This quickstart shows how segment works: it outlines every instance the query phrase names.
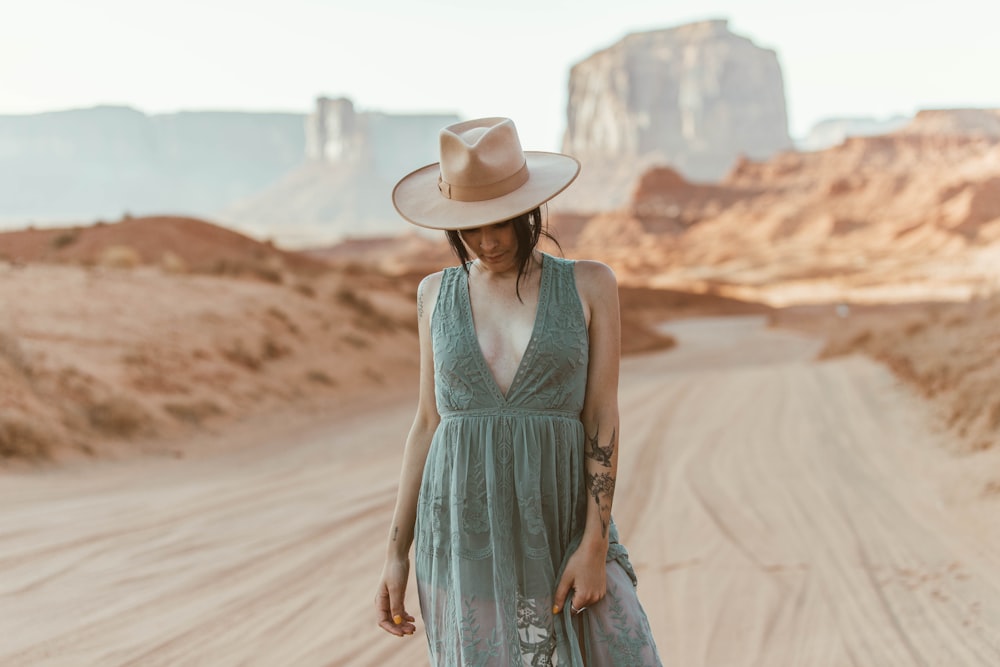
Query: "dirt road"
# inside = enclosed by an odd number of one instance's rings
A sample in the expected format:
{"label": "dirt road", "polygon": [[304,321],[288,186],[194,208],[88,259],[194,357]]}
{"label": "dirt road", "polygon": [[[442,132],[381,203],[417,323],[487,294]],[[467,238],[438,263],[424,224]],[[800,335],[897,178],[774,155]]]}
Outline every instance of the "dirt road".
{"label": "dirt road", "polygon": [[[757,318],[680,321],[669,328],[681,343],[673,352],[626,359],[622,379],[622,448],[615,516],[640,577],[640,592],[667,666],[994,666],[1000,664],[1000,533],[987,512],[941,501],[942,475],[951,469],[950,457],[929,433],[921,406],[879,366],[859,358],[813,363],[818,341],[768,329]],[[427,665],[423,636],[395,639],[374,628],[371,604],[394,494],[401,443],[413,415],[409,390],[374,406],[341,406],[325,427],[301,428],[277,440],[249,426],[243,435],[265,443],[209,456],[116,463],[0,476],[0,665]]]}

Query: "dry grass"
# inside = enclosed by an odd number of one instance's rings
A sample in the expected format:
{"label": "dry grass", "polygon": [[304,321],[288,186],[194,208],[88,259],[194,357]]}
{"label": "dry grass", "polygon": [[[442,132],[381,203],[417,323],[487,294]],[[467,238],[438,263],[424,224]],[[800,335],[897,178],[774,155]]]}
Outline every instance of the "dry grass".
{"label": "dry grass", "polygon": [[329,386],[335,386],[339,383],[327,373],[321,370],[314,369],[306,372],[306,379],[311,382],[322,385]]}
{"label": "dry grass", "polygon": [[98,265],[109,268],[128,269],[134,268],[142,264],[142,258],[138,251],[129,246],[123,245],[114,245],[106,248],[101,252],[98,261]]}
{"label": "dry grass", "polygon": [[50,457],[50,443],[41,431],[22,418],[4,414],[0,414],[0,459],[44,460]]}
{"label": "dry grass", "polygon": [[197,400],[199,401],[166,403],[162,406],[166,412],[179,421],[196,425],[200,425],[207,419],[225,414],[225,411],[215,403],[209,400]]}
{"label": "dry grass", "polygon": [[128,438],[150,430],[151,424],[151,419],[144,409],[136,402],[124,396],[113,396],[103,400],[95,401],[86,407],[86,416],[90,426],[104,435],[122,438]]}
{"label": "dry grass", "polygon": [[300,335],[301,333],[300,329],[284,311],[276,307],[271,307],[266,311],[269,316],[283,324],[288,331],[294,335]]}
{"label": "dry grass", "polygon": [[390,316],[377,308],[370,299],[358,293],[354,288],[347,286],[342,286],[333,294],[336,302],[353,310],[357,314],[353,322],[361,329],[374,332],[391,332],[396,330],[397,322]]}
{"label": "dry grass", "polygon": [[219,347],[220,354],[228,361],[236,365],[249,370],[256,371],[260,369],[262,362],[261,358],[249,350],[244,342],[240,337],[229,341]]}
{"label": "dry grass", "polygon": [[71,230],[69,231],[63,232],[53,237],[50,243],[52,247],[56,250],[67,247],[76,243],[79,237],[79,230]]}
{"label": "dry grass", "polygon": [[341,340],[345,342],[352,347],[356,349],[364,349],[370,347],[370,342],[366,339],[352,332],[350,332],[341,336]]}
{"label": "dry grass", "polygon": [[261,340],[260,345],[260,350],[259,355],[262,361],[268,361],[278,359],[287,356],[291,353],[291,348],[279,342],[270,336],[265,335]]}
{"label": "dry grass", "polygon": [[315,288],[311,285],[307,283],[300,282],[293,285],[293,289],[300,294],[309,298],[316,298],[316,292]]}
{"label": "dry grass", "polygon": [[160,267],[164,272],[174,274],[179,274],[188,273],[189,269],[188,263],[182,257],[172,252],[168,251],[163,253],[160,262]]}
{"label": "dry grass", "polygon": [[275,264],[262,261],[221,259],[214,263],[209,271],[209,274],[236,277],[249,277],[275,284],[281,284],[285,281],[281,267]]}

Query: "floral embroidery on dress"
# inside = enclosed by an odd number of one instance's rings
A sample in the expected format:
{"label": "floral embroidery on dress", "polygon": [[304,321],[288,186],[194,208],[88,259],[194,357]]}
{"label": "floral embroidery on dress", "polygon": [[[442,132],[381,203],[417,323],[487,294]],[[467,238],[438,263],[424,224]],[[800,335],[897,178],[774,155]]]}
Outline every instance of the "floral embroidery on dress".
{"label": "floral embroidery on dress", "polygon": [[551,602],[545,601],[540,603],[537,599],[527,598],[518,593],[517,600],[517,622],[522,662],[525,667],[554,667],[559,663],[555,656],[556,642],[551,611]]}
{"label": "floral embroidery on dress", "polygon": [[498,631],[494,625],[487,638],[477,619],[477,606],[474,600],[468,600],[465,605],[461,621],[462,649],[463,664],[472,667],[487,667],[496,664],[490,661],[498,656],[502,642],[497,637]]}
{"label": "floral embroidery on dress", "polygon": [[[608,601],[608,614],[591,620],[597,627],[597,634],[601,643],[605,644],[609,652],[616,656],[615,667],[648,667],[651,663],[646,660],[649,650],[648,627],[645,623],[637,624],[637,619],[629,616],[626,612],[616,589],[609,587],[606,597]],[[613,628],[606,628],[603,621],[609,617],[613,622]]]}

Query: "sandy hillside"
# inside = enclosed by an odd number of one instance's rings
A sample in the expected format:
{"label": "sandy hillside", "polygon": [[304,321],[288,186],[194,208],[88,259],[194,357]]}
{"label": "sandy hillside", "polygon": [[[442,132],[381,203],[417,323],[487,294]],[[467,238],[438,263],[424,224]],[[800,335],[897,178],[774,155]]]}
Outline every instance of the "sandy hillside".
{"label": "sandy hillside", "polygon": [[[824,335],[828,341],[820,356],[827,358],[856,354],[865,354],[883,363],[927,399],[934,410],[938,423],[948,434],[948,446],[953,452],[974,460],[980,452],[1000,449],[1000,296],[963,303],[941,303],[859,307],[842,310],[846,317],[838,317],[832,308],[795,310],[773,313],[775,324],[803,329]],[[987,484],[991,492],[1000,494],[1000,469],[1000,464],[985,472],[991,477]]]}
{"label": "sandy hillside", "polygon": [[[767,329],[761,316],[676,322],[669,330],[680,342],[675,350],[626,359],[622,377],[622,451],[615,514],[640,578],[640,592],[666,664],[690,666],[796,665],[991,666],[1000,662],[1000,553],[997,498],[953,498],[970,474],[928,430],[921,400],[880,366],[857,356],[815,363],[822,340]],[[370,405],[347,404],[331,409],[329,424],[300,429],[256,427],[242,448],[191,459],[148,459],[5,475],[0,497],[0,617],[6,620],[0,656],[3,665],[147,664],[351,666],[427,665],[424,637],[393,638],[374,627],[371,604],[393,500],[402,442],[413,414],[413,391]]]}
{"label": "sandy hillside", "polygon": [[170,216],[126,218],[116,223],[100,222],[96,224],[62,228],[25,229],[0,233],[0,259],[15,264],[38,262],[126,267],[140,265],[154,265],[172,272],[191,272],[218,275],[236,275],[280,282],[289,275],[311,275],[325,271],[325,264],[304,254],[286,251],[268,243],[262,243],[237,232],[199,219]]}
{"label": "sandy hillside", "polygon": [[[0,234],[0,252],[13,260],[0,265],[0,393],[5,407],[0,415],[0,460],[123,455],[132,449],[184,454],[183,439],[197,430],[219,429],[260,412],[290,409],[309,412],[356,393],[414,381],[416,338],[412,288],[373,272],[333,270],[310,258],[287,253],[200,221],[147,219],[73,230],[41,230]],[[72,244],[52,243],[70,232],[77,237]],[[167,252],[174,256],[165,265],[160,261]]]}

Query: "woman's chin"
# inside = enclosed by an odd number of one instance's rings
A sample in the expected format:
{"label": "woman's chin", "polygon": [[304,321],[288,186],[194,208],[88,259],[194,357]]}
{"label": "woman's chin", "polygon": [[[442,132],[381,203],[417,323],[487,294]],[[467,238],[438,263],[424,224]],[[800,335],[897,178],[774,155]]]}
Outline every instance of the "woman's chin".
{"label": "woman's chin", "polygon": [[491,271],[500,272],[511,270],[515,267],[509,253],[504,252],[493,255],[479,255],[478,258],[483,267]]}

